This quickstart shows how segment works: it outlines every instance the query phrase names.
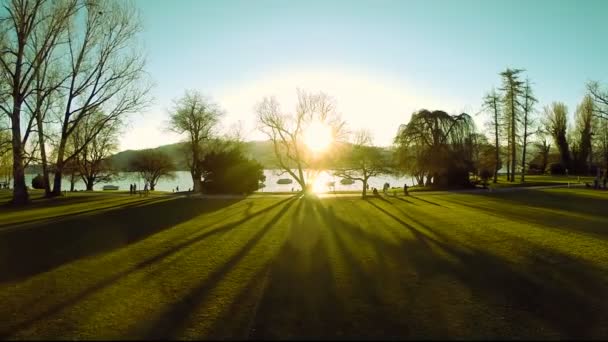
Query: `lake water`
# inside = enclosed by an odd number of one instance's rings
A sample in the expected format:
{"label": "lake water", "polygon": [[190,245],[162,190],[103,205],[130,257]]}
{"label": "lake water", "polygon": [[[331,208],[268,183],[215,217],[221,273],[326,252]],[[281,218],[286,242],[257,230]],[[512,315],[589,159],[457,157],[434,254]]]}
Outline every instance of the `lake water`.
{"label": "lake water", "polygon": [[[340,184],[341,178],[333,176],[330,171],[322,171],[320,172],[307,172],[307,177],[312,180],[314,190],[318,192],[329,191],[328,182],[335,182],[335,191],[348,190],[361,190],[362,186],[360,180],[348,185]],[[267,169],[263,171],[266,177],[265,186],[258,191],[263,192],[291,192],[293,187],[295,191],[300,187],[295,180],[290,184],[277,184],[277,181],[282,178],[292,178],[286,174],[281,175],[275,170]],[[178,186],[181,192],[192,188],[192,181],[190,173],[186,171],[176,171],[174,179],[161,178],[156,186],[156,190],[170,192]],[[119,190],[129,190],[129,184],[136,183],[138,189],[143,189],[144,183],[143,179],[139,178],[138,174],[133,172],[119,173],[119,177],[110,182],[96,184],[93,190],[101,190],[104,185],[109,184],[119,186]],[[369,188],[375,187],[381,190],[384,183],[388,182],[391,186],[402,187],[405,182],[410,187],[413,183],[411,177],[397,177],[390,175],[381,175],[381,176],[369,178]],[[75,190],[85,190],[85,184],[79,178],[75,185]],[[26,185],[31,188],[31,181],[35,174],[26,174]],[[69,190],[70,185],[69,180],[64,178],[62,185],[63,190]]]}

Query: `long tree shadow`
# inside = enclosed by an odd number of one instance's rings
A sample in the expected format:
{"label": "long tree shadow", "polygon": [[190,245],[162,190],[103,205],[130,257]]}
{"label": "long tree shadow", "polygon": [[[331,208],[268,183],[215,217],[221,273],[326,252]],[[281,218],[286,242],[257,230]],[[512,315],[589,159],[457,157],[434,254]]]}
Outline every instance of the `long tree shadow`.
{"label": "long tree shadow", "polygon": [[[14,324],[4,331],[0,332],[0,339],[5,339],[13,335],[18,331],[25,328],[39,321],[52,316],[65,309],[110,286],[122,278],[132,273],[156,263],[180,251],[213,235],[224,233],[235,228],[249,220],[266,213],[294,199],[292,198],[287,198],[248,215],[244,218],[204,232],[186,240],[170,248],[159,254],[152,256],[141,261],[129,268],[103,280],[70,297],[69,299],[57,304],[27,320]],[[239,202],[237,201],[219,201],[215,200],[210,203],[218,203],[223,202],[228,203]],[[200,201],[193,201],[193,203],[200,203]],[[219,205],[216,209],[221,209]]]}
{"label": "long tree shadow", "polygon": [[[0,235],[8,231],[12,231],[21,229],[34,228],[44,225],[59,223],[67,219],[72,219],[78,217],[88,216],[92,214],[100,214],[106,211],[118,209],[123,209],[165,201],[173,198],[166,196],[151,198],[141,198],[130,201],[124,201],[124,198],[117,197],[103,202],[92,202],[88,208],[68,208],[67,212],[58,213],[50,216],[45,215],[41,217],[36,217],[25,219],[19,217],[17,222],[11,222],[0,224]],[[56,205],[44,205],[44,208],[56,206],[61,206],[61,204]],[[70,202],[65,205],[77,204],[75,202]],[[91,200],[85,200],[78,203],[88,202]]]}
{"label": "long tree shadow", "polygon": [[[473,247],[465,247],[434,228],[424,224],[418,220],[417,224],[440,238],[433,238],[420,232],[427,239],[458,259],[459,263],[448,262],[444,259],[436,257],[417,258],[415,254],[411,254],[413,260],[421,270],[428,269],[450,275],[468,286],[484,300],[498,308],[510,307],[507,313],[513,321],[511,325],[515,329],[503,335],[537,338],[542,335],[529,335],[516,329],[531,323],[518,313],[522,312],[548,324],[564,338],[601,338],[601,330],[608,322],[606,316],[608,309],[606,302],[608,298],[608,284],[606,284],[606,271],[593,264],[572,257],[536,244],[527,243],[524,262],[513,263],[485,250]],[[369,201],[381,212],[394,219],[408,229],[416,229],[402,219]],[[404,243],[404,248],[411,249],[415,247],[410,243]],[[527,334],[537,331],[540,327],[534,327]]]}
{"label": "long tree shadow", "polygon": [[[76,196],[71,196],[48,198],[39,198],[33,199],[25,206],[17,207],[10,203],[11,202],[0,203],[0,212],[11,211],[17,209],[21,211],[26,211],[36,209],[43,207],[52,207],[75,204],[91,201],[91,200],[100,198],[100,196],[105,196],[107,195],[89,194],[79,194]],[[123,199],[123,195],[118,198]]]}
{"label": "long tree shadow", "polygon": [[426,203],[429,204],[442,207],[442,205],[435,202],[434,202],[427,200],[421,198],[421,197],[410,194],[409,197]]}
{"label": "long tree shadow", "polygon": [[608,197],[604,198],[592,197],[593,196],[586,197],[579,194],[563,192],[555,192],[531,189],[523,193],[514,192],[492,193],[484,192],[479,195],[492,199],[520,205],[550,209],[556,209],[568,212],[575,212],[595,216],[599,216],[608,218],[608,212],[606,209],[606,202]]}
{"label": "long tree shadow", "polygon": [[[474,202],[465,198],[458,200],[451,198],[444,198],[445,201],[458,205],[468,207],[485,213],[492,216],[531,223],[544,226],[548,229],[559,229],[570,232],[574,231],[578,231],[595,234],[597,236],[605,239],[608,235],[608,231],[606,224],[608,222],[604,211],[598,212],[599,209],[586,209],[587,212],[595,212],[596,218],[586,220],[585,224],[581,224],[582,218],[571,215],[569,212],[556,212],[552,207],[547,204],[539,205],[540,210],[535,210],[531,203],[537,203],[534,200],[526,203],[526,200],[517,201],[513,200],[505,200],[501,205],[497,204],[504,198],[497,196],[492,196],[491,199],[497,202],[492,202],[488,201],[483,203]],[[592,206],[601,207],[605,206],[604,202],[594,200]],[[575,207],[586,207],[585,203],[579,199]],[[579,213],[579,211],[570,209],[572,213]],[[559,197],[554,199],[556,202],[560,201]],[[542,210],[547,208],[549,211]]]}
{"label": "long tree shadow", "polygon": [[275,225],[286,213],[294,202],[292,197],[278,203],[283,207],[274,215],[242,246],[238,252],[233,255],[220,267],[214,270],[206,276],[202,283],[197,286],[186,295],[170,306],[167,310],[162,313],[150,324],[146,324],[148,331],[144,333],[147,339],[168,339],[177,338],[179,333],[185,328],[192,313],[202,305],[210,291],[219,284],[228,272],[232,271],[249,252]]}
{"label": "long tree shadow", "polygon": [[126,205],[109,211],[103,210],[97,214],[93,212],[88,215],[78,215],[66,219],[44,221],[37,227],[0,232],[0,249],[3,256],[0,260],[0,282],[17,280],[52,269],[70,261],[103,252],[126,246],[155,233],[191,219],[196,216],[234,204],[237,201],[192,201],[178,197],[177,199],[154,200]]}
{"label": "long tree shadow", "polygon": [[297,220],[291,225],[289,233],[270,267],[268,283],[260,302],[249,338],[254,339],[293,339],[346,338],[348,331],[343,329],[349,319],[344,310],[345,304],[337,293],[334,276],[335,272],[331,263],[330,244],[324,235],[322,221],[312,204],[319,199],[303,198],[295,216]]}

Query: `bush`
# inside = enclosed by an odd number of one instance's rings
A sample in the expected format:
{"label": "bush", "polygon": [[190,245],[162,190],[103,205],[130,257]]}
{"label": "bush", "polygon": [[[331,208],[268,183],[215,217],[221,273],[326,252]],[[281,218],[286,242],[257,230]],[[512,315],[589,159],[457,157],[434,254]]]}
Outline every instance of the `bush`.
{"label": "bush", "polygon": [[37,176],[32,179],[32,187],[35,189],[43,189],[45,188],[44,179],[42,175],[40,174],[37,175]]}
{"label": "bush", "polygon": [[565,173],[565,169],[561,163],[554,163],[550,164],[550,171],[551,175],[564,175]]}
{"label": "bush", "polygon": [[223,151],[209,153],[202,162],[204,180],[202,184],[202,189],[204,193],[211,193],[216,194],[220,193],[227,194],[236,194],[249,193],[258,190],[260,181],[264,179],[263,170],[263,166],[254,160],[247,159],[237,147],[232,149]]}

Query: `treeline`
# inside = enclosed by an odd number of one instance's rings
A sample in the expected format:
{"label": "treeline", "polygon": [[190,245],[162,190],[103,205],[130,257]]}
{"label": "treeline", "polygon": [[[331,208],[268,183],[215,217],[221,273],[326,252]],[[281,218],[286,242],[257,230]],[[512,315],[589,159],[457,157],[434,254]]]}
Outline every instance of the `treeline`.
{"label": "treeline", "polygon": [[[14,181],[12,202],[17,205],[27,203],[29,198],[25,178],[25,168],[33,163],[41,165],[44,189],[47,196],[58,196],[62,190],[62,180],[65,174],[78,174],[89,188],[107,177],[113,172],[107,163],[107,157],[116,150],[121,126],[127,114],[139,111],[148,103],[149,83],[144,72],[145,58],[140,52],[138,36],[141,28],[138,12],[128,2],[109,0],[6,0],[0,10],[0,148],[2,168],[6,166],[6,159],[10,159],[11,175]],[[47,175],[52,172],[52,179]]]}
{"label": "treeline", "polygon": [[395,139],[398,169],[415,177],[419,185],[446,186],[471,186],[471,174],[485,181],[491,177],[496,184],[499,170],[504,169],[508,181],[515,182],[517,173],[520,181],[524,183],[526,174],[562,174],[595,175],[602,169],[608,168],[608,94],[597,82],[588,82],[587,92],[574,112],[574,120],[570,119],[567,106],[560,102],[552,102],[539,110],[531,81],[523,77],[524,69],[508,69],[499,74],[502,87],[489,91],[483,98],[482,113],[487,118],[485,130],[477,131],[469,114],[450,115],[442,111],[421,110],[413,114],[409,122],[401,126]]}

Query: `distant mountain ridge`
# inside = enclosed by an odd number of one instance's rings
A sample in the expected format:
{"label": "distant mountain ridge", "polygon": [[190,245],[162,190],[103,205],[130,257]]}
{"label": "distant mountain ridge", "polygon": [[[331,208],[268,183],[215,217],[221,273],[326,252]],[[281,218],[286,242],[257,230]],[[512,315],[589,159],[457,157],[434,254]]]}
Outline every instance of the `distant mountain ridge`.
{"label": "distant mountain ridge", "polygon": [[[110,159],[114,166],[121,170],[127,169],[129,161],[142,151],[149,150],[159,151],[168,155],[171,157],[178,170],[188,171],[186,156],[186,142],[181,142],[172,144],[164,145],[155,148],[136,150],[127,150],[119,152],[111,156]],[[254,159],[261,163],[266,168],[272,168],[275,164],[275,160],[273,146],[271,141],[249,141],[244,143],[244,147],[245,153],[249,158]]]}

